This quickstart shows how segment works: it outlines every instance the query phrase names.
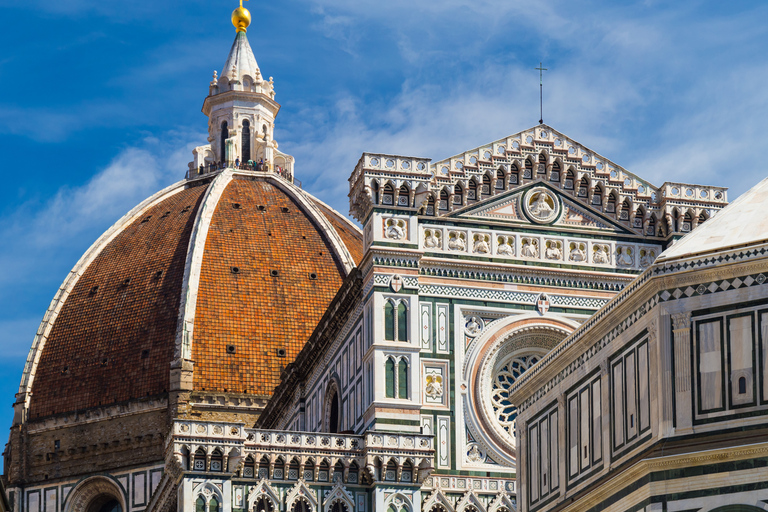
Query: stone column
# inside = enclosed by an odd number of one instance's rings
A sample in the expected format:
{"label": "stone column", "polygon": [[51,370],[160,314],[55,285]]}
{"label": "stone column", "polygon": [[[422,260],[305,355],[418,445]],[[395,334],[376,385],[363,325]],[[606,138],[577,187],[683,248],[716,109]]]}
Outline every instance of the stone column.
{"label": "stone column", "polygon": [[520,468],[525,468],[527,464],[527,422],[517,420],[516,427],[518,442],[516,448],[516,493],[519,512],[527,512],[528,508],[527,486],[530,479],[530,476],[527,471]]}
{"label": "stone column", "polygon": [[675,407],[676,413],[676,428],[686,428],[691,426],[691,415],[692,399],[690,382],[691,378],[691,363],[690,359],[691,343],[690,335],[691,315],[690,311],[671,315],[673,332],[674,376]]}

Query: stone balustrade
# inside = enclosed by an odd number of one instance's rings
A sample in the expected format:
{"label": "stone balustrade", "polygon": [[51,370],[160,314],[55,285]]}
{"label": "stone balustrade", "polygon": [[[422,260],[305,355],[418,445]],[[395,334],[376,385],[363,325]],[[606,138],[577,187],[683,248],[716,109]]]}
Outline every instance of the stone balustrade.
{"label": "stone balustrade", "polygon": [[167,444],[167,451],[181,471],[220,472],[242,477],[250,477],[283,478],[291,474],[290,468],[307,480],[323,480],[335,472],[342,473],[345,483],[352,473],[356,482],[358,471],[364,471],[370,481],[387,481],[422,482],[433,470],[434,438],[428,435],[374,431],[359,435],[283,431],[245,428],[243,423],[184,420],[175,420]]}

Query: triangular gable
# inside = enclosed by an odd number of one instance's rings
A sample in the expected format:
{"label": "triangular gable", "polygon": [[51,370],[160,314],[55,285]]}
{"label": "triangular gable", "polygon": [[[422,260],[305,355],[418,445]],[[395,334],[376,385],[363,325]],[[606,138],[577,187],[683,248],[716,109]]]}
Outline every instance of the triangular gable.
{"label": "triangular gable", "polygon": [[491,220],[523,224],[533,224],[524,211],[524,201],[528,200],[531,190],[545,188],[549,195],[558,198],[560,211],[556,217],[556,221],[547,225],[581,228],[605,231],[622,234],[635,234],[628,228],[605,216],[600,212],[586,205],[578,203],[574,198],[562,193],[559,189],[553,187],[542,181],[536,181],[511,190],[497,196],[491,197],[453,212],[446,216],[451,217]]}
{"label": "triangular gable", "polygon": [[506,493],[500,492],[493,501],[489,504],[488,508],[488,512],[497,512],[501,510],[506,510],[510,512],[513,512],[517,510],[517,508]]}
{"label": "triangular gable", "polygon": [[463,512],[467,507],[471,505],[480,512],[486,512],[486,508],[474,492],[475,491],[468,491],[461,499],[456,506],[456,512]]}
{"label": "triangular gable", "polygon": [[303,479],[300,479],[288,492],[286,496],[286,506],[287,510],[292,510],[294,504],[298,501],[305,501],[309,506],[309,510],[314,511],[318,511],[318,503],[314,491],[308,487]]}
{"label": "triangular gable", "polygon": [[591,175],[601,175],[622,182],[628,179],[631,190],[637,190],[642,185],[644,194],[659,193],[659,188],[575,140],[545,124],[541,124],[442,160],[430,163],[430,170],[437,176],[449,176],[453,173],[467,171],[472,174],[494,168],[498,163],[525,158],[528,155],[542,151],[561,157],[565,165],[574,167],[580,172],[585,172]]}
{"label": "triangular gable", "polygon": [[248,510],[254,510],[256,502],[259,498],[263,497],[271,501],[275,510],[279,510],[279,505],[281,501],[278,495],[266,479],[262,479],[254,486],[250,487],[248,495]]}
{"label": "triangular gable", "polygon": [[444,495],[440,489],[436,489],[427,499],[422,506],[422,510],[431,510],[433,506],[439,504],[443,506],[447,512],[454,512],[454,508],[453,505],[448,498]]}
{"label": "triangular gable", "polygon": [[348,510],[355,510],[353,499],[351,495],[344,487],[339,480],[327,494],[323,503],[323,507],[324,511],[330,511],[334,502],[340,501],[348,507]]}

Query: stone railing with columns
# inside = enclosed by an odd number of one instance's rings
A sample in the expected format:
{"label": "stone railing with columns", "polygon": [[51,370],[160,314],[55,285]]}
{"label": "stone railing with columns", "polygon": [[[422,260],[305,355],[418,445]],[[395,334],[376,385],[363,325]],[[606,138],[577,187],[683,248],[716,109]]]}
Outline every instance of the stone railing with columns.
{"label": "stone railing with columns", "polygon": [[421,484],[433,469],[434,445],[433,437],[429,435],[377,432],[355,435],[250,429],[241,423],[175,420],[166,448],[169,465],[181,472],[222,473],[241,478],[262,478],[288,481],[302,479],[308,482],[326,482],[341,480],[345,483],[395,482],[412,485]]}

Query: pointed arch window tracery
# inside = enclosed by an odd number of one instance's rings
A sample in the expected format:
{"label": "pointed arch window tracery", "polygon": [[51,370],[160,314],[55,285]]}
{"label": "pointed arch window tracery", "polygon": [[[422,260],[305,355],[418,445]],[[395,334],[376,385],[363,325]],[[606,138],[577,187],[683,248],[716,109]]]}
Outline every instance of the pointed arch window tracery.
{"label": "pointed arch window tracery", "polygon": [[385,398],[409,399],[409,364],[408,359],[404,356],[398,356],[390,355],[386,357],[385,366]]}
{"label": "pointed arch window tracery", "polygon": [[384,308],[384,314],[385,332],[384,337],[385,341],[407,342],[409,337],[408,332],[409,323],[408,314],[408,305],[406,300],[400,299],[387,299]]}
{"label": "pointed arch window tracery", "polygon": [[251,134],[250,123],[247,119],[243,121],[241,140],[242,156],[241,161],[245,163],[251,160]]}

